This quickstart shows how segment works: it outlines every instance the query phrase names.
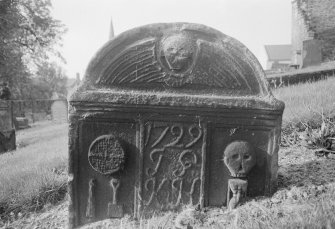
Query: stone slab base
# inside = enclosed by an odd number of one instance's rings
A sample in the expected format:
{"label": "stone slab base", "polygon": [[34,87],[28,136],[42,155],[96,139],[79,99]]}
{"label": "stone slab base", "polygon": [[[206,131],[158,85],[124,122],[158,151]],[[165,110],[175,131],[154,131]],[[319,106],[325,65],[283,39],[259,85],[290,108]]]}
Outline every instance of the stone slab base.
{"label": "stone slab base", "polygon": [[1,131],[0,132],[0,153],[6,152],[8,151],[15,150],[16,148],[16,140],[15,129],[11,129],[13,130]]}

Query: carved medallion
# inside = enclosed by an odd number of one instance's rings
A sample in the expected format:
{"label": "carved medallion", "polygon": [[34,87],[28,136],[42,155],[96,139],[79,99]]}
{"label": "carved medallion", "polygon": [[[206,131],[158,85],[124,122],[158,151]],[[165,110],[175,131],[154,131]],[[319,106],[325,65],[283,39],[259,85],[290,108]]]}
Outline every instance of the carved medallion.
{"label": "carved medallion", "polygon": [[95,139],[89,147],[88,160],[93,169],[102,174],[107,175],[112,174],[118,171],[123,168],[125,159],[125,154],[123,149],[119,141],[112,135],[104,135]]}

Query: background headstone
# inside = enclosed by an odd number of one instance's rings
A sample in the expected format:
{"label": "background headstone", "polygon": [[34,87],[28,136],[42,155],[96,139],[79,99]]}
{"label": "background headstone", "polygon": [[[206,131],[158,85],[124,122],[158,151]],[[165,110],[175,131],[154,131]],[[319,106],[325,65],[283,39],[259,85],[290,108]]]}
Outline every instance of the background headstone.
{"label": "background headstone", "polygon": [[64,100],[55,100],[51,105],[51,112],[52,120],[56,122],[67,122],[68,118],[67,102]]}
{"label": "background headstone", "polygon": [[2,153],[8,151],[15,150],[16,148],[16,142],[15,131],[12,114],[12,105],[10,101],[4,100],[0,100],[0,153]]}

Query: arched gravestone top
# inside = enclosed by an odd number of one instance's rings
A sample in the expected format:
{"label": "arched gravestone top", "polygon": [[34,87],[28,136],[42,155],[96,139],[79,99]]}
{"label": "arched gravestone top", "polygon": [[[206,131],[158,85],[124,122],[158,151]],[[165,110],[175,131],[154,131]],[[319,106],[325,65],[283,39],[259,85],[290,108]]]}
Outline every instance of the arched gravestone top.
{"label": "arched gravestone top", "polygon": [[91,61],[86,71],[83,83],[77,92],[73,94],[71,101],[104,102],[120,104],[201,106],[246,107],[281,110],[285,106],[279,101],[274,99],[268,87],[264,72],[254,55],[240,42],[218,31],[203,25],[184,23],[168,23],[166,24],[153,24],[136,28],[123,33],[111,40],[100,49]]}

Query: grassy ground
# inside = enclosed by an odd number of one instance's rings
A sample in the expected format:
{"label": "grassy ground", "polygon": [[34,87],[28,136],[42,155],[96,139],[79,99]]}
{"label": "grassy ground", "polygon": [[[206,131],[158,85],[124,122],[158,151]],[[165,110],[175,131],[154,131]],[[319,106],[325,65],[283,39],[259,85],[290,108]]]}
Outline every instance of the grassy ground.
{"label": "grassy ground", "polygon": [[335,117],[335,77],[326,80],[318,81],[317,82],[294,85],[273,90],[273,93],[275,97],[285,102],[285,106],[286,105],[283,117],[283,128],[290,126],[304,127],[304,124],[308,124],[314,126],[314,127],[320,125],[321,119],[323,115],[330,117]]}
{"label": "grassy ground", "polygon": [[67,177],[66,173],[67,159],[67,124],[53,124],[49,122],[36,123],[32,128],[21,130],[17,132],[17,150],[0,155],[0,211],[1,219],[7,220],[10,215],[14,216],[24,214],[29,211],[33,211],[38,210],[43,207],[45,203],[55,203],[64,198],[66,191],[66,183]]}

